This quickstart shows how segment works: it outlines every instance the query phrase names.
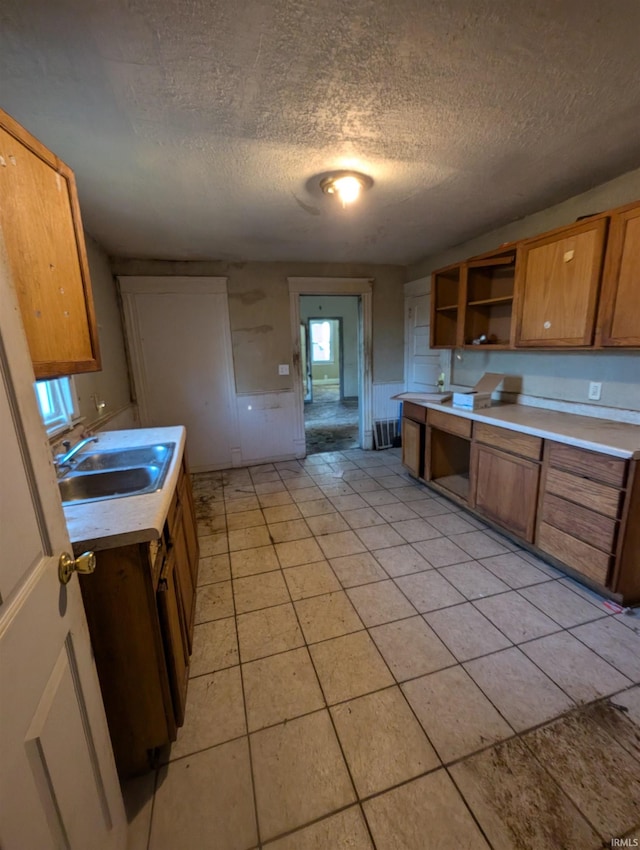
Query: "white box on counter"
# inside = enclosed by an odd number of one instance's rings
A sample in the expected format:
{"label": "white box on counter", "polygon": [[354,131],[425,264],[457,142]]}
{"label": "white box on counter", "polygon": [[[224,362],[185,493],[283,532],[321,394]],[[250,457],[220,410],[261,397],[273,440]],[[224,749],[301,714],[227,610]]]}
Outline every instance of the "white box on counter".
{"label": "white box on counter", "polygon": [[499,385],[505,377],[503,374],[495,373],[485,373],[472,390],[464,392],[454,392],[452,404],[455,407],[468,410],[477,410],[490,407],[491,403],[491,396],[493,392]]}

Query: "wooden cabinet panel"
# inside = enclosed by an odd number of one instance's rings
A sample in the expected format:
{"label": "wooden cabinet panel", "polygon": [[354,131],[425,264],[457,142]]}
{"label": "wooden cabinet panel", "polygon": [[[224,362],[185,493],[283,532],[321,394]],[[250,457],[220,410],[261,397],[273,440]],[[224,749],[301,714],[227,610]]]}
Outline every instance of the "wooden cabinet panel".
{"label": "wooden cabinet panel", "polygon": [[608,241],[600,308],[600,341],[603,346],[640,346],[640,203],[621,210],[612,216]]}
{"label": "wooden cabinet panel", "polygon": [[145,772],[149,769],[149,753],[176,738],[176,727],[154,591],[150,579],[151,569],[148,544],[134,545],[96,552],[97,566],[93,574],[79,577],[82,594],[118,772],[123,777]]}
{"label": "wooden cabinet panel", "polygon": [[430,348],[453,348],[462,344],[462,327],[459,318],[464,297],[466,270],[465,264],[456,264],[436,271],[432,274],[431,299]]}
{"label": "wooden cabinet panel", "polygon": [[540,470],[539,465],[529,460],[512,455],[475,443],[472,449],[472,462],[473,478],[472,489],[474,496],[473,506],[477,510],[529,542],[533,540]]}
{"label": "wooden cabinet panel", "polygon": [[613,487],[586,479],[561,470],[550,468],[547,472],[545,489],[547,493],[553,494],[582,505],[606,516],[615,519],[619,516],[621,500],[621,492]]}
{"label": "wooden cabinet panel", "polygon": [[440,430],[466,438],[470,438],[472,431],[472,420],[454,414],[444,413],[433,409],[429,409],[427,415],[427,420],[428,424]]}
{"label": "wooden cabinet panel", "polygon": [[541,519],[548,524],[579,538],[586,543],[610,554],[614,551],[618,522],[614,519],[602,515],[582,506],[553,495],[546,493],[543,501]]}
{"label": "wooden cabinet panel", "polygon": [[606,585],[611,560],[611,556],[570,535],[543,522],[539,527],[536,543],[543,551],[579,572],[603,585]]}
{"label": "wooden cabinet panel", "polygon": [[402,463],[409,471],[413,476],[418,477],[421,475],[423,463],[424,439],[424,426],[404,417],[402,420]]}
{"label": "wooden cabinet panel", "polygon": [[604,245],[608,220],[603,216],[523,243],[518,248],[516,279],[517,317],[516,346],[589,346],[593,342],[596,309],[604,252]]}
{"label": "wooden cabinet panel", "polygon": [[474,440],[535,460],[540,460],[542,452],[542,438],[533,436],[519,432],[482,423],[476,421],[474,429]]}
{"label": "wooden cabinet panel", "polygon": [[610,484],[615,487],[623,487],[625,483],[627,466],[626,460],[612,456],[546,440],[545,452],[549,465],[553,467],[573,472],[577,475]]}
{"label": "wooden cabinet panel", "polygon": [[176,554],[173,550],[167,559],[158,585],[157,598],[159,615],[175,718],[177,727],[183,725],[184,721],[188,675],[188,657],[184,637],[182,611],[183,607],[176,565]]}
{"label": "wooden cabinet panel", "polygon": [[80,372],[96,371],[101,368],[97,331],[86,252],[74,178],[70,169],[0,109],[0,155],[3,165],[0,169],[0,223],[36,377],[47,378]]}
{"label": "wooden cabinet panel", "polygon": [[402,404],[402,413],[404,418],[420,423],[425,423],[427,415],[427,408],[410,402],[404,401]]}

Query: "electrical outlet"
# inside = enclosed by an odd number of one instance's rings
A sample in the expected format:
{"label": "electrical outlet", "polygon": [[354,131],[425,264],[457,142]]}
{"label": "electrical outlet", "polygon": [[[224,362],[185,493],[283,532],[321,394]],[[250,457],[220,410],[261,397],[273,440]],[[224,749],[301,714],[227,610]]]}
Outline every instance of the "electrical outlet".
{"label": "electrical outlet", "polygon": [[590,382],[589,384],[588,399],[596,401],[600,400],[601,396],[602,382]]}
{"label": "electrical outlet", "polygon": [[282,376],[285,375],[289,375],[289,365],[287,364],[280,364],[278,367],[278,374]]}

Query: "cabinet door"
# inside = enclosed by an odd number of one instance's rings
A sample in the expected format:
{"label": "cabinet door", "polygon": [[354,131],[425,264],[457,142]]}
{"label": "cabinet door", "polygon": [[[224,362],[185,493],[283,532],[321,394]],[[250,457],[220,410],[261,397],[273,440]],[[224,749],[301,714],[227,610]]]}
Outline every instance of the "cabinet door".
{"label": "cabinet door", "polygon": [[4,235],[8,259],[16,291],[36,378],[48,378],[81,372],[97,371],[101,368],[98,339],[84,239],[74,178],[70,169],[0,109],[0,159],[5,167],[0,167],[0,228]]}
{"label": "cabinet door", "polygon": [[516,277],[517,316],[516,345],[528,347],[590,346],[593,342],[596,307],[603,260],[607,218],[603,217],[569,228],[564,228],[556,233],[522,243],[518,250]]}
{"label": "cabinet door", "polygon": [[422,466],[424,439],[424,426],[403,416],[402,423],[402,463],[414,477],[420,477]]}
{"label": "cabinet door", "polygon": [[175,552],[171,552],[165,564],[158,587],[157,601],[170,685],[176,725],[181,726],[184,721],[188,675],[188,655],[184,641],[181,610],[182,604],[176,566]]}
{"label": "cabinet door", "polygon": [[608,242],[600,309],[601,345],[606,346],[640,346],[640,204],[619,212],[612,217]]}
{"label": "cabinet door", "polygon": [[540,469],[539,465],[532,461],[474,443],[472,450],[472,467],[474,471],[474,481],[473,488],[476,510],[529,542],[533,541]]}
{"label": "cabinet door", "polygon": [[199,558],[199,545],[197,533],[197,521],[195,515],[195,507],[193,499],[193,495],[186,457],[183,460],[183,470],[179,485],[179,496],[183,511],[183,522],[186,545],[193,587],[197,587],[197,581]]}
{"label": "cabinet door", "polygon": [[185,641],[189,655],[192,650],[192,646],[195,612],[195,590],[184,525],[184,507],[180,505],[177,520],[171,533],[171,553],[175,561],[175,569],[176,581],[180,589],[180,593]]}

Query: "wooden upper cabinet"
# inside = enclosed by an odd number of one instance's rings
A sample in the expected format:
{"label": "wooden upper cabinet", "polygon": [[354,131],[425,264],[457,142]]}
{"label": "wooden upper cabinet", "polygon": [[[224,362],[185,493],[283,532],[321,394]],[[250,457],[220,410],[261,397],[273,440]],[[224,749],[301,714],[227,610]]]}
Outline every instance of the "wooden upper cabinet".
{"label": "wooden upper cabinet", "polygon": [[462,326],[459,318],[462,314],[466,285],[466,264],[456,264],[433,272],[432,277],[431,302],[431,321],[430,348],[454,348],[462,345]]}
{"label": "wooden upper cabinet", "polygon": [[591,218],[582,223],[559,229],[540,237],[522,242],[518,249],[516,269],[516,292],[517,308],[516,345],[526,347],[589,346],[593,343],[596,311],[602,268],[608,219],[605,215]]}
{"label": "wooden upper cabinet", "polygon": [[640,346],[640,202],[614,212],[611,219],[599,313],[599,343],[604,346]]}
{"label": "wooden upper cabinet", "polygon": [[36,378],[50,378],[81,372],[97,371],[101,368],[97,329],[86,252],[74,177],[70,169],[8,115],[0,109],[0,226],[23,320]]}

